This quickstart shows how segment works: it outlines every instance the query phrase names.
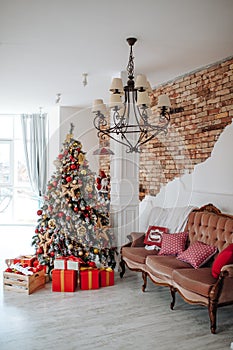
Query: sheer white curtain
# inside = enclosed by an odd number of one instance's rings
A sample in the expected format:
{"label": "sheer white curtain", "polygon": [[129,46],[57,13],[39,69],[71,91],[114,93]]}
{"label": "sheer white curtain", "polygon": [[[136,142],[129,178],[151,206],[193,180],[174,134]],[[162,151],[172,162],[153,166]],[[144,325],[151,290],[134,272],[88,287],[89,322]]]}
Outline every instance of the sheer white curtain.
{"label": "sheer white curtain", "polygon": [[38,114],[25,114],[21,115],[22,126],[24,147],[27,168],[33,192],[39,197],[42,197],[45,193],[46,189],[47,177],[47,146],[48,142],[47,129],[47,114],[43,113]]}

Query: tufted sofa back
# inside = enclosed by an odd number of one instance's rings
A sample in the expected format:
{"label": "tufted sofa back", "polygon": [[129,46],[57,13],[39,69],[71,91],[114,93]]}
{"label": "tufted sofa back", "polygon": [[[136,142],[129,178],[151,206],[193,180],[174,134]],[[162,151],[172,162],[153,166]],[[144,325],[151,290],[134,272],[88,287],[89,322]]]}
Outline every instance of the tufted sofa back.
{"label": "tufted sofa back", "polygon": [[216,246],[219,252],[226,248],[229,244],[233,243],[233,217],[228,216],[223,214],[216,214],[208,212],[194,212],[189,213],[189,217],[186,225],[186,229],[189,233],[189,240],[191,244],[196,241],[200,241],[207,244]]}

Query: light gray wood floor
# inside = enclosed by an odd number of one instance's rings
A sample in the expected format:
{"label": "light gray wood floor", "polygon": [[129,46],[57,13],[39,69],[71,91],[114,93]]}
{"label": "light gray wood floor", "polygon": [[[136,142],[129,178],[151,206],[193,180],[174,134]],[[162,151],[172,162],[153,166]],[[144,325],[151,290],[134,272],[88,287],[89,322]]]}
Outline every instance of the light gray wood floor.
{"label": "light gray wood floor", "polygon": [[125,277],[121,280],[118,276],[118,272],[115,273],[115,285],[97,290],[87,291],[78,291],[74,293],[51,292],[51,283],[47,283],[45,288],[28,296],[20,293],[5,291],[1,288],[0,297],[0,350],[29,350],[46,349],[67,350],[80,349],[84,350],[99,349],[115,349],[119,350],[142,349],[158,349],[162,350],[175,349],[183,350],[230,349],[230,345],[233,340],[233,306],[228,306],[218,310],[218,326],[216,335],[210,334],[208,313],[206,308],[187,304],[178,296],[175,311],[169,310],[170,294],[167,288],[154,285],[150,280],[146,293],[141,292],[142,279],[140,274],[127,270]]}

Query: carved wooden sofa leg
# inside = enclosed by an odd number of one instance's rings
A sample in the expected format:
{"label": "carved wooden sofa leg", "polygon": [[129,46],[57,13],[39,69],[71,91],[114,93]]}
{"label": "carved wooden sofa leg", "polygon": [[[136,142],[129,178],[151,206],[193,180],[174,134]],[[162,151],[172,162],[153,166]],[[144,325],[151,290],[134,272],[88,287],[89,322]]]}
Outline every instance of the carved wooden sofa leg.
{"label": "carved wooden sofa leg", "polygon": [[216,333],[216,323],[217,307],[217,302],[209,300],[211,301],[209,301],[208,312],[209,310],[210,325],[211,333],[214,334]]}
{"label": "carved wooden sofa leg", "polygon": [[142,286],[142,292],[146,292],[145,291],[147,284],[147,273],[143,271],[142,272],[142,277],[144,282]]}
{"label": "carved wooden sofa leg", "polygon": [[120,278],[124,278],[123,277],[125,273],[125,263],[123,259],[121,258],[120,262],[119,263],[120,269],[121,267]]}
{"label": "carved wooden sofa leg", "polygon": [[176,297],[176,289],[172,286],[170,286],[170,290],[172,299],[170,305],[171,310],[175,309],[174,308]]}
{"label": "carved wooden sofa leg", "polygon": [[228,275],[228,273],[226,272],[221,272],[221,273],[217,282],[213,287],[211,291],[210,292],[209,297],[208,312],[209,310],[210,325],[211,333],[214,334],[216,333],[216,319],[217,313],[218,301],[222,291],[224,281],[224,277]]}

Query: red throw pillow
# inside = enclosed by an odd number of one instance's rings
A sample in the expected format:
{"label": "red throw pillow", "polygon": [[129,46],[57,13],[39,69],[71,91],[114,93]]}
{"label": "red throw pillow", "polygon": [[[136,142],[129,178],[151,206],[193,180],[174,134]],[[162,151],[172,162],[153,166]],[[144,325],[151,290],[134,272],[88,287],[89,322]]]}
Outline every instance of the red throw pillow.
{"label": "red throw pillow", "polygon": [[186,232],[183,232],[179,233],[169,233],[171,234],[164,233],[163,236],[161,247],[161,249],[158,254],[159,255],[171,255],[176,256],[182,252],[184,251],[188,235],[188,233]]}
{"label": "red throw pillow", "polygon": [[221,270],[221,269],[224,265],[231,264],[233,263],[233,244],[230,244],[230,245],[220,252],[214,261],[212,267],[212,274],[214,278],[218,278],[220,274]]}
{"label": "red throw pillow", "polygon": [[149,226],[145,236],[144,243],[146,245],[156,246],[161,247],[162,237],[164,233],[168,233],[168,228],[164,227],[154,226]]}
{"label": "red throw pillow", "polygon": [[177,260],[178,259],[184,262],[188,263],[196,269],[200,267],[206,263],[216,252],[217,248],[198,241],[192,243],[185,251],[177,256]]}

